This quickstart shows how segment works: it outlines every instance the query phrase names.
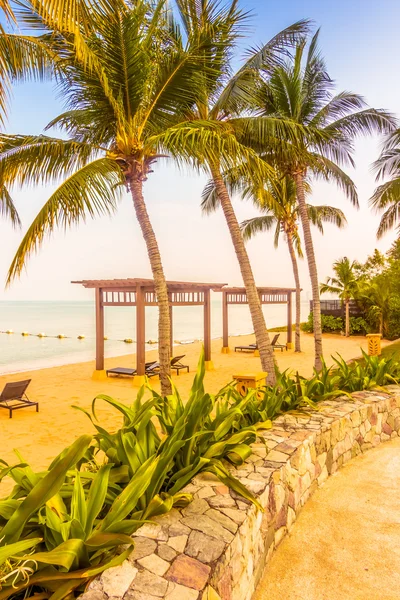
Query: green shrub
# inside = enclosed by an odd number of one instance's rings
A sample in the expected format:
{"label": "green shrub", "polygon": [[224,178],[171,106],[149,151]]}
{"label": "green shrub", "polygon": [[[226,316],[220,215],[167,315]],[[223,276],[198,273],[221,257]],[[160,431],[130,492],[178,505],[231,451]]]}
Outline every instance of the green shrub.
{"label": "green shrub", "polygon": [[386,336],[390,340],[394,340],[400,338],[400,297],[394,294],[389,301],[389,313]]}
{"label": "green shrub", "polygon": [[[340,317],[335,317],[330,315],[326,315],[322,314],[321,317],[322,333],[334,333],[342,331],[344,328],[344,320]],[[313,333],[313,313],[311,312],[306,323],[302,324],[302,330],[309,333]]]}
{"label": "green shrub", "polygon": [[[322,314],[321,317],[322,333],[338,333],[344,330],[345,326],[344,319],[330,315],[326,315]],[[350,335],[364,335],[370,331],[370,327],[366,320],[362,317],[350,317]],[[302,330],[309,333],[313,333],[313,313],[311,312],[306,323],[302,324]]]}
{"label": "green shrub", "polygon": [[350,317],[350,335],[365,335],[371,331],[371,327],[370,326],[364,318],[360,316],[361,317]]}

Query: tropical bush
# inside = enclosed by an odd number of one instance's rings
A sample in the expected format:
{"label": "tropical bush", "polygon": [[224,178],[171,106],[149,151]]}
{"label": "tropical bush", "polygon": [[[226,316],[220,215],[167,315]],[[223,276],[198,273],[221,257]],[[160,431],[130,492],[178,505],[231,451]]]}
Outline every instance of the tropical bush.
{"label": "tropical bush", "polygon": [[400,296],[394,294],[389,301],[389,314],[386,332],[386,337],[390,340],[394,340],[400,338]]}
{"label": "tropical bush", "polygon": [[371,327],[364,317],[358,316],[360,317],[350,317],[350,335],[365,335],[371,331]]}
{"label": "tropical bush", "polygon": [[[343,318],[330,315],[321,314],[322,333],[338,333],[344,330],[344,322]],[[350,319],[350,335],[365,335],[371,331],[371,327],[364,317],[356,317],[352,316]],[[312,311],[309,315],[307,322],[303,323],[302,326],[303,331],[310,333],[313,333],[313,314]]]}
{"label": "tropical bush", "polygon": [[[338,332],[342,331],[344,326],[344,320],[340,317],[335,317],[330,315],[326,315],[322,314],[321,317],[322,332],[325,333]],[[304,332],[313,333],[313,314],[314,313],[310,312],[307,322],[303,323],[302,328]]]}

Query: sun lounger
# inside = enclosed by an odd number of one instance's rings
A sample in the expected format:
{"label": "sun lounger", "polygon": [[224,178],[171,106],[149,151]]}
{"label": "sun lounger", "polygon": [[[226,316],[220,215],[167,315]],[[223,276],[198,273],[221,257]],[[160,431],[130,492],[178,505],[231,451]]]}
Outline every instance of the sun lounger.
{"label": "sun lounger", "polygon": [[[181,370],[186,369],[189,374],[189,366],[185,365],[180,362],[185,355],[182,355],[172,358],[170,364],[172,370],[176,370],[177,375],[179,375]],[[160,366],[158,362],[147,368],[145,374],[150,377],[160,374],[159,373]]]}
{"label": "sun lounger", "polygon": [[26,395],[26,390],[32,380],[24,380],[24,381],[9,383],[6,384],[0,396],[0,407],[9,410],[9,418],[12,418],[12,411],[30,406],[36,406],[36,413],[39,409],[39,403],[30,401]]}
{"label": "sun lounger", "polygon": [[244,351],[253,351],[257,350],[257,344],[249,344],[251,345],[243,346],[236,346],[234,350],[235,350],[235,352],[239,351],[243,352]]}
{"label": "sun lounger", "polygon": [[[257,344],[249,344],[251,345],[243,346],[239,346],[235,347],[235,352],[240,351],[253,351],[253,352],[258,349],[258,348]],[[276,334],[272,340],[271,344],[273,348],[281,349],[282,353],[285,348],[287,351],[287,346],[282,344],[277,343],[278,337],[279,339],[280,333]]]}
{"label": "sun lounger", "polygon": [[281,349],[282,353],[284,349],[287,350],[287,345],[285,344],[281,344],[277,343],[278,337],[279,339],[280,334],[279,333],[275,335],[271,343],[273,349],[276,349],[274,348]]}
{"label": "sun lounger", "polygon": [[189,374],[189,366],[185,365],[180,362],[182,358],[186,355],[180,355],[182,356],[178,356],[171,359],[171,364],[170,362],[171,369],[176,370],[177,375],[181,374],[180,373],[180,370],[186,369]]}
{"label": "sun lounger", "polygon": [[[135,376],[137,373],[136,369],[131,368],[115,367],[117,368],[108,369],[106,372],[107,376],[111,375],[128,376]],[[145,364],[145,369],[149,368],[152,364],[153,365],[157,363],[157,361],[153,361]]]}

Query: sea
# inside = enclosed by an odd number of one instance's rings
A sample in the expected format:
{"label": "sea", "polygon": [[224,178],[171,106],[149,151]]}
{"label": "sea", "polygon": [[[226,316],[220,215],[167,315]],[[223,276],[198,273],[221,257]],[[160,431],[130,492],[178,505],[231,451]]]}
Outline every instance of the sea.
{"label": "sea", "polygon": [[[95,308],[93,302],[63,301],[2,301],[0,305],[0,374],[12,373],[93,360],[95,356]],[[135,340],[135,307],[105,307],[105,356],[109,357],[135,353],[135,343],[125,343],[125,338]],[[203,339],[203,311],[201,306],[189,307],[185,306],[173,308],[173,341],[177,345]],[[253,332],[249,309],[247,305],[229,306],[229,333],[233,336],[245,335]],[[286,305],[265,305],[263,308],[268,328],[286,325]],[[216,297],[211,302],[211,324],[212,338],[222,338],[222,312],[221,299]],[[146,341],[151,342],[157,340],[157,307],[146,307]],[[302,304],[302,321],[308,317],[309,303],[305,300]],[[156,349],[156,344],[147,344],[147,349]],[[66,336],[59,340],[58,335]],[[44,338],[37,335],[44,334]]]}

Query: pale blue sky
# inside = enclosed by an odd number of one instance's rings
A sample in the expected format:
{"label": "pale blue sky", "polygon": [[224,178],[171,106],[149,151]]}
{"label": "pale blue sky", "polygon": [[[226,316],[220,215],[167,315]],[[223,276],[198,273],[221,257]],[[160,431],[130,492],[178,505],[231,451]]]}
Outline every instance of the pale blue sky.
{"label": "pale blue sky", "polygon": [[[301,0],[242,0],[242,6],[254,12],[251,36],[243,42],[243,48],[260,44],[268,40],[281,29],[301,18],[310,18],[321,28],[320,43],[330,74],[336,81],[338,90],[350,90],[364,95],[372,107],[388,109],[400,116],[400,85],[398,81],[398,24],[400,16],[400,3],[396,0]],[[125,195],[118,214],[112,220],[105,218],[92,221],[66,233],[59,233],[45,241],[39,253],[30,259],[26,273],[5,292],[0,284],[0,299],[91,299],[91,294],[70,284],[73,278],[151,277],[145,246],[135,219],[129,195]],[[225,222],[220,213],[203,218],[199,208],[201,191],[205,180],[192,173],[180,173],[170,164],[160,163],[145,185],[145,194],[150,215],[159,241],[167,277],[174,280],[199,280],[241,284],[240,274]],[[391,234],[378,243],[374,242],[378,219],[368,208],[368,200],[374,188],[374,179],[368,168],[379,152],[379,139],[363,139],[357,142],[357,169],[350,173],[358,186],[361,208],[359,212],[353,210],[334,185],[315,184],[312,202],[316,204],[330,203],[343,209],[348,217],[348,227],[340,232],[328,226],[324,237],[315,234],[320,280],[329,274],[333,260],[344,255],[361,260],[376,247],[386,251],[395,235]],[[30,84],[15,88],[7,131],[15,133],[40,133],[46,123],[60,111],[61,107],[50,84]],[[261,235],[248,246],[258,285],[292,285],[292,273],[286,247],[283,240],[278,251],[273,250],[272,235]],[[21,214],[24,229],[50,194],[51,188],[16,189],[13,195]],[[8,223],[0,222],[0,282],[4,281],[7,269],[21,237],[21,232],[13,232]],[[240,220],[255,214],[251,205],[235,200],[235,207]],[[306,264],[301,264],[302,285],[306,292],[309,288]]]}

